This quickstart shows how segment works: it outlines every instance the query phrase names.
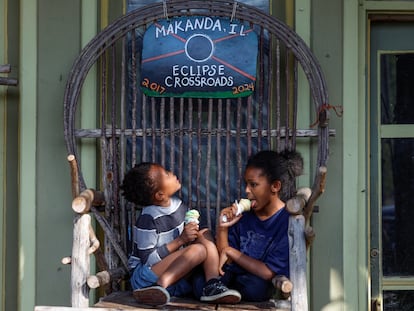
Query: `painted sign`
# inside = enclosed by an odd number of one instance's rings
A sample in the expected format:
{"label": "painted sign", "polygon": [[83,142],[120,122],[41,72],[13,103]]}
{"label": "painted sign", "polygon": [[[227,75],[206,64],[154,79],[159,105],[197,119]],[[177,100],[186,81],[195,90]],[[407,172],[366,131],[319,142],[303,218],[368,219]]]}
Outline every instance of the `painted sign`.
{"label": "painted sign", "polygon": [[247,23],[223,18],[202,16],[191,16],[160,20],[150,26],[144,34],[141,70],[141,88],[146,95],[161,97],[202,97],[227,98],[248,96],[254,91],[256,76],[256,69],[258,44],[257,35]]}

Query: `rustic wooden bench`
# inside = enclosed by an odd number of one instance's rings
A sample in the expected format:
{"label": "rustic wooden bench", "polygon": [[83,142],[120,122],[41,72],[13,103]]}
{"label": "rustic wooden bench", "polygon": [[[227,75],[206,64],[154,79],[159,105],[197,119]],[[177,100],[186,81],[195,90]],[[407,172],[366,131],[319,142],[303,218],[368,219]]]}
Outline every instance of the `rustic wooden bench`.
{"label": "rustic wooden bench", "polygon": [[[89,42],[74,63],[68,80],[64,98],[64,130],[72,180],[73,208],[75,212],[72,256],[62,260],[72,265],[72,308],[85,309],[90,305],[89,290],[103,287],[105,294],[95,307],[120,310],[145,308],[132,301],[128,288],[127,258],[129,253],[132,227],[140,208],[127,203],[120,195],[119,186],[125,173],[133,164],[146,160],[158,162],[178,173],[184,189],[181,194],[185,203],[191,208],[199,209],[209,228],[214,230],[216,216],[221,208],[229,205],[243,194],[241,179],[243,166],[249,155],[261,149],[296,149],[297,144],[312,154],[312,145],[317,145],[312,187],[297,189],[295,182],[290,186],[287,207],[291,214],[289,231],[290,243],[290,280],[275,278],[274,283],[285,299],[268,302],[260,306],[242,304],[237,306],[213,306],[214,309],[278,309],[308,310],[306,272],[307,250],[314,236],[310,221],[315,203],[324,190],[328,152],[328,138],[334,133],[328,129],[329,107],[325,81],[317,60],[309,48],[293,30],[281,21],[255,8],[238,2],[225,0],[201,1],[172,0],[151,4],[120,17]],[[142,35],[155,21],[190,16],[201,16],[227,19],[247,23],[258,36],[257,77],[252,95],[235,98],[207,98],[153,97],[141,91],[139,74],[142,54]],[[95,145],[98,172],[95,185],[86,185],[82,170],[82,144]],[[84,128],[79,119],[85,105],[92,105],[100,114],[94,128]],[[98,79],[99,90],[94,100],[81,99],[82,88],[89,74]],[[298,87],[301,74],[305,77],[310,89],[310,107],[298,105]],[[209,310],[212,306],[191,302],[173,300],[165,309],[196,309]],[[316,128],[298,129],[298,109],[310,110],[310,116]],[[90,257],[95,254],[97,273],[90,274]]]}

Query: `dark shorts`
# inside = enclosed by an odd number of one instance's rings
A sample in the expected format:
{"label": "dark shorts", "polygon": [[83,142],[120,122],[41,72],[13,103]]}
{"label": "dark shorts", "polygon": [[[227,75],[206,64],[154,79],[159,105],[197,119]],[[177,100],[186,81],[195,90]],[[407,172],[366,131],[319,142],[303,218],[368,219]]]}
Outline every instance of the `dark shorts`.
{"label": "dark shorts", "polygon": [[267,281],[253,274],[249,273],[237,265],[225,265],[224,268],[225,273],[221,280],[228,288],[233,289],[239,291],[244,301],[265,301],[269,300],[272,296],[274,294],[275,290],[271,281]]}

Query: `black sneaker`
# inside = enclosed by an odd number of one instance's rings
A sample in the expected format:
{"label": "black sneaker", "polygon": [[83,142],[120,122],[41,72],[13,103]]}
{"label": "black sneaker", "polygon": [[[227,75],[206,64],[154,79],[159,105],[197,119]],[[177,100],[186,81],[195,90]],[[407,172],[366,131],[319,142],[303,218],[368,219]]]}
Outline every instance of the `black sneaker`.
{"label": "black sneaker", "polygon": [[136,300],[141,303],[153,306],[159,306],[167,304],[170,300],[170,296],[167,290],[164,288],[160,286],[156,285],[151,286],[139,289],[133,291],[133,295]]}
{"label": "black sneaker", "polygon": [[235,290],[229,289],[218,279],[213,279],[208,281],[204,287],[202,292],[202,296],[200,297],[200,301],[204,302],[215,303],[221,303],[234,304],[240,302],[241,296],[239,292]]}

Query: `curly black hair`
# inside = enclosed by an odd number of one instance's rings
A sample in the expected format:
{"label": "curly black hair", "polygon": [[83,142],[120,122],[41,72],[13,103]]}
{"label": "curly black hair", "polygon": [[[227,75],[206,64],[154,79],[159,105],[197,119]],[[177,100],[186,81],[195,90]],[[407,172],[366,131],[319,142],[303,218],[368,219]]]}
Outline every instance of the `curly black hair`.
{"label": "curly black hair", "polygon": [[303,159],[299,152],[286,150],[279,153],[271,150],[264,150],[257,153],[249,158],[247,163],[246,168],[251,167],[261,169],[270,183],[280,180],[282,188],[279,195],[282,200],[285,201],[293,196],[296,192],[295,181],[296,177],[302,174],[303,170]]}
{"label": "curly black hair", "polygon": [[149,175],[150,169],[154,166],[158,166],[158,164],[149,162],[143,162],[136,165],[126,173],[122,184],[119,188],[122,190],[122,194],[125,198],[127,200],[138,205],[144,206],[153,205],[153,196],[158,189],[158,181]]}

